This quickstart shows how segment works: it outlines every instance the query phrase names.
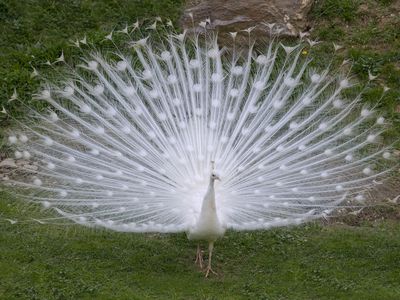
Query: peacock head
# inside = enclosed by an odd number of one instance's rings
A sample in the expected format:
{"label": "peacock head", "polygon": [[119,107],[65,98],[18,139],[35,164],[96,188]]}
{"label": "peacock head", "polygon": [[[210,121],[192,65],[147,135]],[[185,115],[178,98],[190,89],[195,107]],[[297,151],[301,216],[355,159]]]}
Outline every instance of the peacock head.
{"label": "peacock head", "polygon": [[211,175],[211,180],[215,181],[216,180],[221,180],[219,176],[214,172],[212,172]]}

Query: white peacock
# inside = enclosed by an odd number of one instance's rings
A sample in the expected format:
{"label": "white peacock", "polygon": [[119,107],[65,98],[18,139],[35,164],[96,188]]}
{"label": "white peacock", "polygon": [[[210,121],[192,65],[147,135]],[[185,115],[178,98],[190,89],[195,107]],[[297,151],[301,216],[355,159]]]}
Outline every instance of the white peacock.
{"label": "white peacock", "polygon": [[[113,58],[95,51],[85,50],[81,63],[56,84],[47,83],[35,97],[48,103],[50,108],[45,112],[34,112],[33,122],[24,122],[8,136],[8,140],[15,148],[15,159],[29,159],[39,163],[38,172],[26,178],[10,177],[6,183],[38,191],[32,195],[22,194],[27,200],[39,202],[46,208],[55,210],[63,217],[85,226],[104,227],[112,230],[131,232],[188,232],[188,238],[204,240],[209,243],[209,258],[205,276],[211,272],[211,257],[215,240],[224,235],[225,230],[255,230],[306,222],[328,214],[349,199],[362,201],[377,179],[389,175],[392,157],[390,148],[381,144],[379,137],[387,126],[386,120],[373,109],[360,105],[361,94],[350,100],[343,100],[342,91],[352,86],[348,77],[331,73],[327,68],[318,72],[309,67],[311,60],[302,50],[311,46],[302,42],[292,47],[272,42],[255,50],[251,42],[245,52],[236,45],[229,49],[219,47],[217,36],[209,32],[192,37],[170,32],[159,43],[146,38],[130,42],[124,50],[113,48]],[[198,246],[196,262],[202,267],[201,251]],[[84,39],[76,43],[79,47],[88,42]],[[40,222],[51,222],[57,218],[51,218]],[[64,62],[63,54],[56,62]],[[121,34],[130,35],[126,29]]]}

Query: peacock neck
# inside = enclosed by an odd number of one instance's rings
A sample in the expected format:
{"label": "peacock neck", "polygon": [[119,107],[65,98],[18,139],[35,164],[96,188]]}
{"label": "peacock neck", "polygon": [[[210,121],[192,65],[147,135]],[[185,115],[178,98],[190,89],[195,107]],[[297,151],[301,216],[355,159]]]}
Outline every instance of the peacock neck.
{"label": "peacock neck", "polygon": [[205,196],[203,200],[201,212],[201,214],[205,213],[209,214],[213,211],[216,215],[215,193],[214,185],[215,179],[211,178],[210,177],[209,185]]}

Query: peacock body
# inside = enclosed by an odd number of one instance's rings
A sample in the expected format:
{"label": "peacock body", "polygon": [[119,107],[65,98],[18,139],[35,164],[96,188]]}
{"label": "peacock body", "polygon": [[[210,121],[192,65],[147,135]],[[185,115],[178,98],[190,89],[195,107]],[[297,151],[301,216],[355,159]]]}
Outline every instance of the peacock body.
{"label": "peacock body", "polygon": [[[315,44],[302,42],[294,46],[286,46],[272,41],[263,48],[255,50],[251,42],[242,51],[234,42],[231,48],[218,46],[218,38],[210,32],[190,38],[184,34],[170,33],[157,44],[146,38],[129,42],[124,51],[116,47],[109,53],[87,50],[77,66],[69,65],[69,73],[56,82],[47,82],[35,97],[50,104],[46,112],[34,111],[30,121],[23,122],[9,135],[8,140],[15,148],[15,159],[33,160],[39,164],[38,171],[23,178],[10,176],[8,184],[28,189],[31,194],[22,194],[27,200],[41,203],[45,208],[57,210],[61,218],[50,218],[41,222],[53,222],[64,218],[79,224],[129,232],[188,232],[188,238],[208,240],[211,244],[228,229],[250,230],[297,224],[329,214],[333,209],[350,201],[362,201],[376,182],[391,170],[382,160],[391,160],[390,148],[382,145],[379,138],[387,125],[385,119],[376,113],[373,108],[360,105],[360,94],[349,100],[343,97],[343,91],[353,85],[346,75],[326,69],[319,71],[309,67],[311,59],[307,54]],[[222,180],[213,186],[218,175]],[[88,42],[82,39],[79,46]],[[216,170],[210,167],[215,161]],[[65,62],[62,55],[58,62]]]}

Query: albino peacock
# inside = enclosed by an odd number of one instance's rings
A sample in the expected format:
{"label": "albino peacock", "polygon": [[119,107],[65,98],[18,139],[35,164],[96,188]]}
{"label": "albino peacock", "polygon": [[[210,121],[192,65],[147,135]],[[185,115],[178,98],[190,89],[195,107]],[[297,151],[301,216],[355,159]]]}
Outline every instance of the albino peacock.
{"label": "albino peacock", "polygon": [[[340,205],[355,205],[346,201],[363,201],[370,189],[390,172],[393,161],[391,149],[382,145],[379,138],[388,123],[370,107],[359,105],[361,95],[345,101],[341,92],[352,85],[348,77],[325,69],[318,72],[309,66],[311,59],[307,54],[314,42],[285,46],[273,41],[256,50],[250,41],[245,51],[234,42],[232,48],[220,47],[215,34],[207,32],[190,38],[183,33],[168,33],[157,42],[145,37],[135,41],[130,40],[124,51],[116,47],[102,54],[98,51],[86,50],[79,65],[73,67],[55,83],[47,82],[35,97],[48,103],[48,110],[44,112],[33,111],[32,122],[24,121],[10,133],[8,140],[15,148],[15,158],[36,161],[39,165],[38,171],[23,177],[9,175],[6,184],[22,187],[34,193],[21,193],[21,197],[37,202],[59,213],[61,217],[39,220],[46,223],[68,219],[83,225],[129,232],[187,232],[189,238],[209,242],[209,257],[206,276],[211,272],[211,258],[214,242],[227,230],[253,230],[302,223],[328,214]],[[198,246],[196,261],[202,266],[201,250]],[[84,38],[75,44],[88,48]],[[130,37],[127,27],[118,34]],[[56,62],[65,62],[63,54]],[[237,34],[232,33],[233,42]],[[113,40],[112,33],[107,38]]]}

